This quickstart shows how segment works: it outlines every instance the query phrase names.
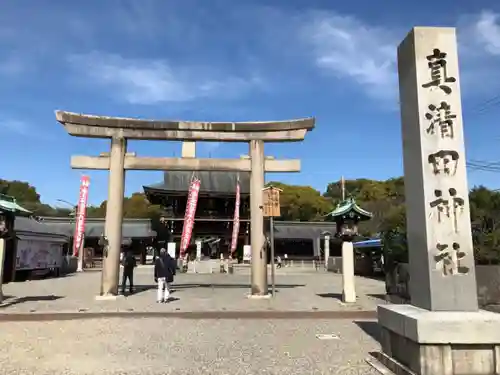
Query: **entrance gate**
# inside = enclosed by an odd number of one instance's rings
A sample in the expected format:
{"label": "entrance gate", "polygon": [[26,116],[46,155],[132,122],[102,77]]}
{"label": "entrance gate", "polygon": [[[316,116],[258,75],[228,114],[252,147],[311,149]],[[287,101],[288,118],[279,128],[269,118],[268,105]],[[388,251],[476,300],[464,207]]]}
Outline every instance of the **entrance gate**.
{"label": "entrance gate", "polygon": [[[56,120],[63,124],[69,135],[87,138],[111,138],[111,152],[95,156],[72,156],[70,166],[74,169],[92,169],[109,170],[109,181],[106,214],[105,234],[108,240],[108,250],[103,259],[101,296],[112,298],[118,294],[120,248],[122,237],[122,228],[125,170],[203,171],[232,171],[251,172],[250,193],[252,262],[251,267],[251,296],[263,296],[268,294],[267,269],[267,256],[264,244],[263,207],[264,172],[300,172],[300,160],[277,160],[264,158],[264,142],[285,142],[302,141],[307,132],[314,128],[315,118],[270,122],[201,122],[145,120],[87,115],[56,110]],[[133,153],[127,153],[127,139],[142,140],[160,140],[183,141],[182,158],[164,158],[138,157]],[[204,159],[195,157],[195,141],[234,142],[249,142],[249,159]]]}

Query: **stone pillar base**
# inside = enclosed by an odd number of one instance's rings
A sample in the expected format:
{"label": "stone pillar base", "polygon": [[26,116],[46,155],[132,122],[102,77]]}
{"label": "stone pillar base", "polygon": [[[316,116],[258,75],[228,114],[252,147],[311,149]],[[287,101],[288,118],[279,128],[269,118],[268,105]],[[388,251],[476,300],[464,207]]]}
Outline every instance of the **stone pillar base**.
{"label": "stone pillar base", "polygon": [[124,295],[119,295],[121,294],[116,295],[112,294],[106,294],[102,295],[97,295],[95,298],[96,301],[114,301],[119,300],[125,298]]}
{"label": "stone pillar base", "polygon": [[481,310],[476,312],[435,312],[426,310],[410,305],[379,305],[378,310],[378,322],[381,329],[380,341],[383,353],[376,358],[392,371],[398,374],[436,375],[485,375],[500,374],[500,314]]}
{"label": "stone pillar base", "polygon": [[249,294],[247,296],[248,299],[255,300],[263,300],[270,299],[272,298],[272,294],[257,295]]}

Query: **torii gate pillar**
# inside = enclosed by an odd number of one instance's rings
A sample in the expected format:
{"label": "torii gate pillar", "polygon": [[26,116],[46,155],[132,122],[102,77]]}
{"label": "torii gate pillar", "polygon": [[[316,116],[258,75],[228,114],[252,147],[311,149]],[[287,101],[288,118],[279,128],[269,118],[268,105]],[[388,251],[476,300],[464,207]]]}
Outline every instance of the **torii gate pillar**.
{"label": "torii gate pillar", "polygon": [[101,296],[116,296],[118,293],[120,264],[120,257],[122,241],[123,208],[124,198],[125,173],[124,164],[127,145],[126,139],[116,137],[111,139],[110,165],[109,172],[108,198],[106,206],[105,234],[108,240],[108,244],[103,253],[103,260],[101,292]]}
{"label": "torii gate pillar", "polygon": [[249,142],[249,152],[251,160],[250,191],[251,236],[251,296],[268,296],[267,270],[267,250],[264,245],[265,241],[264,233],[263,204],[264,172],[264,142],[260,140],[253,140]]}

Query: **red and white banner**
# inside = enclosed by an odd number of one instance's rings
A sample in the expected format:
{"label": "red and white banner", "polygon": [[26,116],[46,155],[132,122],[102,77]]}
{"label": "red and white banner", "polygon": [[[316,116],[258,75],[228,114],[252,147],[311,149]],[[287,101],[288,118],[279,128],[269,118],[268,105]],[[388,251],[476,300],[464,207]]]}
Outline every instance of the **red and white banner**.
{"label": "red and white banner", "polygon": [[230,251],[232,256],[235,251],[237,246],[239,232],[240,222],[240,186],[239,179],[236,186],[236,188],[235,209],[234,213],[233,226],[232,238]]}
{"label": "red and white banner", "polygon": [[86,210],[88,198],[88,192],[90,181],[88,176],[82,176],[81,180],[79,200],[78,201],[76,216],[76,223],[73,244],[73,255],[78,257],[79,250],[83,240],[85,231]]}
{"label": "red and white banner", "polygon": [[188,196],[183,227],[180,248],[180,256],[182,260],[185,255],[186,250],[190,242],[193,229],[198,198],[201,182],[199,179],[194,179],[191,183]]}

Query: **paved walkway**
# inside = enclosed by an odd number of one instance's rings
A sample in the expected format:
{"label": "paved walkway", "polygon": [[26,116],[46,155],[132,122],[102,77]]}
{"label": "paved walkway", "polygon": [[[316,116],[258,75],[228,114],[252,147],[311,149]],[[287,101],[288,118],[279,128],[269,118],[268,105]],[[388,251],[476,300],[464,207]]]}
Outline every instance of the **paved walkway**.
{"label": "paved walkway", "polygon": [[0,307],[0,313],[25,312],[96,312],[137,311],[146,312],[169,311],[173,312],[257,311],[375,311],[377,304],[383,303],[384,285],[381,281],[357,277],[356,285],[358,294],[358,303],[351,305],[341,304],[341,276],[337,274],[321,272],[303,275],[278,275],[276,279],[277,287],[276,299],[267,300],[252,300],[245,298],[249,292],[249,276],[243,275],[213,274],[180,274],[175,278],[173,300],[170,304],[160,305],[156,304],[156,289],[151,270],[147,268],[139,268],[135,275],[136,291],[133,295],[114,301],[96,301],[94,297],[98,294],[100,282],[100,272],[91,272],[72,275],[62,278],[8,284],[4,286],[4,294],[8,297]]}
{"label": "paved walkway", "polygon": [[[0,310],[2,316],[43,314],[61,317],[61,312],[80,313],[80,319],[19,322],[0,322],[0,365],[3,374],[71,375],[124,374],[130,375],[191,374],[278,374],[377,374],[364,360],[370,351],[378,350],[376,322],[362,317],[368,312],[372,316],[384,287],[380,281],[357,278],[358,302],[351,306],[343,306],[339,300],[341,279],[339,275],[320,273],[313,275],[282,275],[277,278],[279,293],[275,300],[267,301],[247,300],[249,277],[242,275],[179,275],[176,280],[176,301],[165,305],[156,305],[151,270],[140,268],[135,276],[140,290],[132,296],[115,301],[95,301],[100,273],[87,273],[56,279],[9,284],[4,287],[4,293],[10,297]],[[321,334],[332,334],[334,339],[324,340],[317,338]],[[337,314],[335,319],[320,318],[322,314]],[[307,314],[318,314],[314,320]],[[91,315],[93,319],[81,319]]]}

